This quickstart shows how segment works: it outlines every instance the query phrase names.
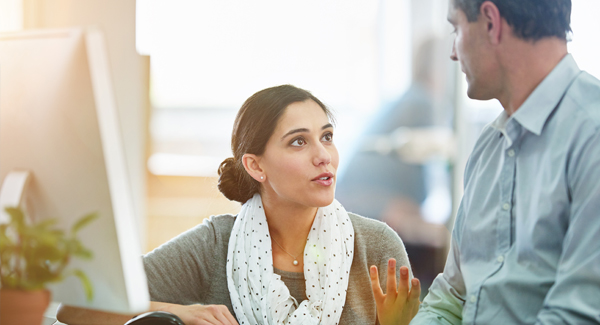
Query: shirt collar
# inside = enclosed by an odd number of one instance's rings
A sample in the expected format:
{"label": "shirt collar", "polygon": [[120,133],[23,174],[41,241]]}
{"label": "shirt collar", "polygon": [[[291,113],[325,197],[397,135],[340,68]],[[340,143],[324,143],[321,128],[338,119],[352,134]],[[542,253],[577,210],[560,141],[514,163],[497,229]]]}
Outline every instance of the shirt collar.
{"label": "shirt collar", "polygon": [[500,114],[491,124],[492,127],[502,132],[506,129],[506,125],[510,117],[507,115],[506,111],[503,110]]}
{"label": "shirt collar", "polygon": [[490,125],[493,128],[501,132],[505,139],[509,148],[512,144],[512,139],[508,133],[507,130],[507,125],[512,118],[507,115],[506,111],[503,110],[500,114]]}
{"label": "shirt collar", "polygon": [[578,67],[571,54],[567,54],[535,89],[517,111],[513,114],[513,118],[526,129],[539,136],[548,118],[554,109],[559,103],[571,83],[580,72]]}

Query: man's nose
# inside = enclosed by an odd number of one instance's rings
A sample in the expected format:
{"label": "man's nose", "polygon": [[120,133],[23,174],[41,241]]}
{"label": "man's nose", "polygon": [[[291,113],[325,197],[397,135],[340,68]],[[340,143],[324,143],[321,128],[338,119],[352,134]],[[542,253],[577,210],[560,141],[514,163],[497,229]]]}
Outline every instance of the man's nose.
{"label": "man's nose", "polygon": [[458,61],[458,58],[456,54],[455,43],[455,41],[453,41],[452,46],[450,57],[450,59],[454,61]]}

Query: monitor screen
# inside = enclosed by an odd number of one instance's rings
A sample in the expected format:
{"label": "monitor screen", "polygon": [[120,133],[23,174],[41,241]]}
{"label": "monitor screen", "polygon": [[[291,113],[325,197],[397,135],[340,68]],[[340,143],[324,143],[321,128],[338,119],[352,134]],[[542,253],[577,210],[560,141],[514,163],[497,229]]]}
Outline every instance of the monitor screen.
{"label": "monitor screen", "polygon": [[[67,277],[63,282],[50,286],[53,301],[75,306],[124,313],[133,313],[147,310],[149,306],[149,294],[142,261],[142,255],[123,147],[104,40],[101,31],[94,29],[67,29],[31,31],[0,34],[0,179],[4,181],[0,201],[6,204],[20,195],[30,219],[36,221],[48,218],[58,218],[60,227],[68,229],[82,216],[95,211],[100,217],[79,232],[79,236],[84,246],[93,251],[93,260],[72,259],[69,268],[82,269],[92,282],[95,297],[87,302],[83,287],[76,276]],[[22,193],[7,180],[18,171],[28,171],[29,180]],[[0,222],[6,222],[6,214],[0,216]]]}

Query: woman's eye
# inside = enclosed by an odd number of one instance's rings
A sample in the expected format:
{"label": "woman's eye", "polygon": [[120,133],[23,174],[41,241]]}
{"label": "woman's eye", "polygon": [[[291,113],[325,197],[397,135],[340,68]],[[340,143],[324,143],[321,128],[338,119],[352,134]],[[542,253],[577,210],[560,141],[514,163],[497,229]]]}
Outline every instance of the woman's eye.
{"label": "woman's eye", "polygon": [[333,138],[333,134],[332,133],[328,133],[324,135],[323,135],[322,139],[323,141],[332,142]]}
{"label": "woman's eye", "polygon": [[302,138],[298,138],[294,140],[293,141],[291,144],[293,146],[302,146],[306,144],[306,141]]}

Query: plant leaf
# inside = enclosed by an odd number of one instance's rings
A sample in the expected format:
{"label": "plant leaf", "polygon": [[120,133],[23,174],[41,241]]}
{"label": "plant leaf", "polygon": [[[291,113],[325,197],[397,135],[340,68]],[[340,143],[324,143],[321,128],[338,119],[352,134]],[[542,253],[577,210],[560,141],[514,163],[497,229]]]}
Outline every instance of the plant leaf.
{"label": "plant leaf", "polygon": [[10,216],[11,218],[10,224],[16,228],[19,233],[25,226],[25,220],[24,215],[21,209],[20,208],[10,207],[6,207],[5,210]]}
{"label": "plant leaf", "polygon": [[71,230],[71,235],[75,235],[79,230],[87,225],[98,217],[98,214],[94,212],[87,215],[78,220],[72,227]]}
{"label": "plant leaf", "polygon": [[88,249],[84,247],[78,239],[71,239],[68,244],[69,252],[74,256],[84,259],[90,259],[93,257],[93,253]]}
{"label": "plant leaf", "polygon": [[94,293],[93,292],[93,287],[90,280],[89,279],[82,270],[78,269],[72,270],[72,274],[78,277],[83,285],[88,302],[91,302],[93,298]]}
{"label": "plant leaf", "polygon": [[34,226],[35,229],[44,230],[48,229],[49,227],[54,225],[56,224],[58,220],[56,218],[52,218],[50,219],[46,219],[39,222]]}
{"label": "plant leaf", "polygon": [[42,265],[29,265],[26,269],[27,282],[33,286],[43,288],[45,283],[52,282],[54,281],[56,277],[49,269],[49,268]]}
{"label": "plant leaf", "polygon": [[10,217],[9,224],[0,225],[0,285],[5,288],[12,288],[24,290],[32,290],[44,288],[47,283],[61,281],[66,275],[75,275],[81,280],[88,301],[93,298],[93,290],[91,282],[81,270],[64,271],[72,257],[87,258],[92,258],[92,253],[89,249],[85,248],[76,236],[77,232],[98,217],[96,213],[92,213],[80,218],[70,230],[70,237],[61,229],[55,228],[57,219],[47,219],[36,224],[27,223],[23,211],[18,208],[5,208]]}
{"label": "plant leaf", "polygon": [[0,250],[3,250],[3,246],[4,247],[9,245],[13,243],[6,233],[8,225],[6,224],[2,224],[4,225],[0,225]]}

